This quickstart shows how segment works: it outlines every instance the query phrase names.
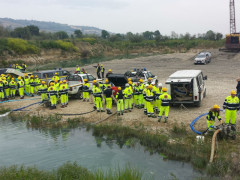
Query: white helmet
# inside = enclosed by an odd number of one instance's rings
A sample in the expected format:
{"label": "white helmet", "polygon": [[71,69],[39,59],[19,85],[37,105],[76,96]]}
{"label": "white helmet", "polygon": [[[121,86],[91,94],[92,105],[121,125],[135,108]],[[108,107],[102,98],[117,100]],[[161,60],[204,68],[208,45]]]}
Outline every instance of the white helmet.
{"label": "white helmet", "polygon": [[155,85],[155,82],[152,82],[151,85]]}
{"label": "white helmet", "polygon": [[160,83],[159,82],[158,87],[162,87],[162,83]]}
{"label": "white helmet", "polygon": [[129,84],[127,83],[124,85],[127,87],[129,87]]}

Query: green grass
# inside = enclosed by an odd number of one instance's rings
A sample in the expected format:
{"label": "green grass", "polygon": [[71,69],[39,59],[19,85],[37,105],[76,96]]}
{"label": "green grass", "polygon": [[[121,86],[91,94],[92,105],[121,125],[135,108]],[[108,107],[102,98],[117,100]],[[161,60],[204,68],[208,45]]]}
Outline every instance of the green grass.
{"label": "green grass", "polygon": [[1,107],[0,110],[0,115],[7,113],[5,112],[9,112],[12,111],[8,108]]}
{"label": "green grass", "polygon": [[109,169],[109,170],[105,172],[101,170],[97,170],[92,172],[85,168],[79,165],[75,162],[73,163],[67,162],[55,170],[49,171],[40,170],[35,167],[16,166],[16,165],[8,167],[1,167],[0,170],[0,179],[3,180],[21,180],[26,179],[26,180],[30,179],[41,180],[118,180],[141,180],[143,179],[142,174],[143,176],[143,173],[134,168],[127,166],[125,168],[121,168]]}

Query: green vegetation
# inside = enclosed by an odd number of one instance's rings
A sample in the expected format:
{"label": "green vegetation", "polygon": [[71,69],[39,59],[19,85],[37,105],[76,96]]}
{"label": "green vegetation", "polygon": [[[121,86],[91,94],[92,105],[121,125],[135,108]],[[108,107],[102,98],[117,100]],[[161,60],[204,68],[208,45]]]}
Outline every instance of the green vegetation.
{"label": "green vegetation", "polygon": [[[98,146],[101,146],[101,141],[107,141],[116,140],[120,147],[126,145],[130,147],[134,147],[134,144],[139,143],[143,146],[151,153],[158,153],[165,156],[162,157],[169,159],[185,161],[187,162],[191,162],[195,168],[206,172],[208,175],[220,177],[230,173],[234,177],[239,177],[239,167],[236,167],[231,158],[231,153],[236,152],[237,150],[237,145],[228,141],[220,141],[218,146],[217,156],[211,164],[208,163],[209,161],[211,149],[211,137],[206,137],[204,142],[197,143],[195,135],[191,133],[187,133],[183,125],[179,126],[176,123],[173,127],[172,132],[169,136],[162,134],[158,132],[155,134],[147,132],[143,129],[144,127],[135,130],[130,128],[126,127],[107,125],[93,126],[93,134],[97,140]],[[179,133],[181,134],[176,137],[175,135]]]}
{"label": "green vegetation", "polygon": [[135,169],[128,166],[124,168],[110,169],[108,171],[104,172],[100,170],[98,170],[94,172],[89,171],[89,170],[78,165],[76,162],[72,163],[68,162],[57,168],[57,170],[47,171],[40,170],[35,167],[27,167],[23,166],[17,167],[19,166],[1,167],[0,170],[0,179],[4,180],[8,180],[12,179],[17,180],[30,179],[41,180],[39,179],[56,180],[71,180],[75,179],[82,180],[110,180],[119,179],[124,180],[122,179],[129,180],[139,180],[143,179],[142,177],[142,173]]}
{"label": "green vegetation", "polygon": [[[85,127],[89,130],[92,130],[97,146],[101,147],[102,142],[105,142],[111,146],[113,142],[118,144],[121,149],[123,146],[130,147],[134,147],[138,144],[142,145],[151,154],[157,153],[166,159],[177,160],[191,163],[195,169],[198,169],[206,173],[211,176],[218,177],[224,176],[227,174],[233,177],[239,177],[240,167],[239,169],[238,162],[239,156],[235,152],[238,152],[238,145],[235,143],[228,140],[218,141],[218,146],[216,156],[214,159],[213,163],[209,164],[209,161],[211,149],[211,136],[205,136],[205,140],[197,143],[195,134],[188,132],[184,124],[179,125],[176,122],[173,126],[168,135],[157,132],[153,133],[146,130],[144,126],[140,124],[133,129],[132,128],[116,125],[96,125],[84,124],[84,119],[82,118],[69,119],[66,121],[61,121],[61,115],[56,115],[47,117],[29,116],[22,116],[22,119],[17,116],[12,115],[11,120],[22,120],[27,121],[27,125],[32,128],[41,129],[41,132],[49,134],[54,138],[56,138],[61,135],[63,138],[68,136],[71,128]],[[49,128],[54,128],[54,133],[49,131]],[[236,154],[233,159],[233,153]]]}
{"label": "green vegetation", "polygon": [[1,107],[0,110],[0,115],[3,114],[7,113],[5,112],[9,112],[12,111],[8,108]]}

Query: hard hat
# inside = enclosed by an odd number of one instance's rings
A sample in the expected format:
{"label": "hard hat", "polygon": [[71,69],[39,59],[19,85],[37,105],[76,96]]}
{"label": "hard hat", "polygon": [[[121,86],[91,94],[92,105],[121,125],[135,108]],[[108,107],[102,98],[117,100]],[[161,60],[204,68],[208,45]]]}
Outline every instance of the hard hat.
{"label": "hard hat", "polygon": [[162,83],[160,83],[159,82],[158,87],[162,87]]}
{"label": "hard hat", "polygon": [[149,85],[148,88],[151,89],[154,87],[151,85]]}
{"label": "hard hat", "polygon": [[57,83],[59,81],[56,79],[53,81]]}
{"label": "hard hat", "polygon": [[131,81],[131,78],[128,78],[128,81]]}
{"label": "hard hat", "polygon": [[38,78],[37,74],[35,77]]}
{"label": "hard hat", "polygon": [[150,83],[153,85],[155,85],[155,82]]}
{"label": "hard hat", "polygon": [[14,80],[14,78],[11,79]]}
{"label": "hard hat", "polygon": [[110,81],[107,79],[106,78],[105,83],[108,83]]}
{"label": "hard hat", "polygon": [[167,88],[164,87],[162,90],[163,92],[167,92]]}
{"label": "hard hat", "polygon": [[152,80],[153,79],[149,77],[148,80]]}
{"label": "hard hat", "polygon": [[78,67],[80,65],[75,65]]}
{"label": "hard hat", "polygon": [[84,79],[84,82],[87,82],[87,79]]}
{"label": "hard hat", "polygon": [[237,94],[236,91],[232,90],[231,93],[231,95],[236,95]]}
{"label": "hard hat", "polygon": [[6,80],[6,77],[3,77],[3,80]]}
{"label": "hard hat", "polygon": [[0,82],[2,82],[2,79],[0,79]]}
{"label": "hard hat", "polygon": [[63,83],[66,83],[66,80],[63,80]]}
{"label": "hard hat", "polygon": [[35,76],[31,75],[30,77],[33,78]]}
{"label": "hard hat", "polygon": [[108,87],[111,87],[111,84],[108,84]]}
{"label": "hard hat", "polygon": [[119,87],[118,86],[118,90],[121,90],[123,88]]}
{"label": "hard hat", "polygon": [[113,70],[109,69],[108,71],[111,72]]}
{"label": "hard hat", "polygon": [[127,83],[124,85],[127,87],[129,87],[129,84]]}
{"label": "hard hat", "polygon": [[23,75],[28,76],[28,74],[26,73]]}
{"label": "hard hat", "polygon": [[57,71],[55,74],[56,75],[58,75]]}
{"label": "hard hat", "polygon": [[60,81],[59,83],[62,84],[64,82]]}
{"label": "hard hat", "polygon": [[219,109],[220,107],[216,104],[212,107],[215,109]]}
{"label": "hard hat", "polygon": [[45,81],[40,82],[43,84],[45,84]]}
{"label": "hard hat", "polygon": [[53,86],[55,84],[52,82],[51,81],[50,86]]}
{"label": "hard hat", "polygon": [[103,64],[100,65],[103,66]]}
{"label": "hard hat", "polygon": [[132,85],[133,84],[132,81],[127,82],[130,84],[128,85]]}
{"label": "hard hat", "polygon": [[21,77],[18,77],[18,80],[21,80]]}
{"label": "hard hat", "polygon": [[93,83],[96,83],[98,81],[94,80],[93,79]]}
{"label": "hard hat", "polygon": [[6,75],[2,74],[0,75],[3,77]]}
{"label": "hard hat", "polygon": [[143,79],[141,79],[138,81],[142,83],[143,81]]}
{"label": "hard hat", "polygon": [[18,66],[18,64],[15,65]]}

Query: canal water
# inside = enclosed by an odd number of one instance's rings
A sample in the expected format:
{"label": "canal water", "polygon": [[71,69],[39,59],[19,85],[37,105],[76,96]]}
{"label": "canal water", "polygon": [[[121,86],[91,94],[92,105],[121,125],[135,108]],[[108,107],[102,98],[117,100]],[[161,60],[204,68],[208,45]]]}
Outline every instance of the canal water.
{"label": "canal water", "polygon": [[49,130],[40,129],[36,130],[27,128],[25,122],[13,122],[6,118],[0,118],[0,166],[20,165],[31,166],[36,165],[39,169],[48,170],[55,169],[64,163],[68,161],[72,162],[76,161],[80,165],[93,171],[98,169],[105,170],[112,168],[122,167],[129,165],[138,169],[144,172],[144,178],[153,177],[156,179],[171,179],[175,176],[179,179],[191,179],[203,176],[198,172],[193,170],[192,166],[190,164],[171,160],[163,160],[163,157],[158,154],[151,155],[147,152],[139,144],[132,149],[124,145],[121,149],[116,143],[103,141],[100,146],[95,137],[93,136],[91,131],[88,131],[84,128],[77,128],[73,129],[65,128]]}

